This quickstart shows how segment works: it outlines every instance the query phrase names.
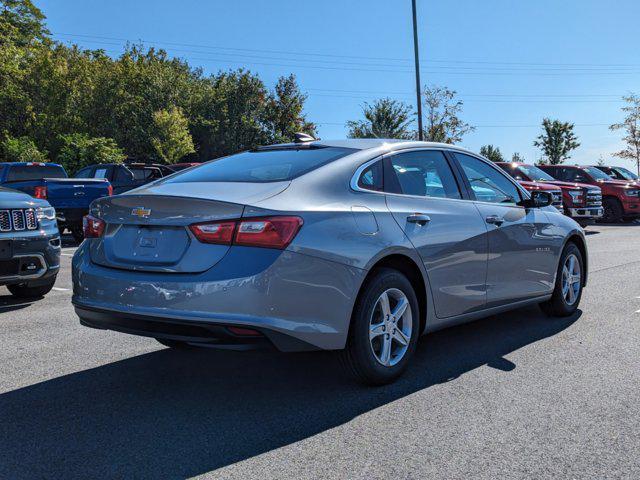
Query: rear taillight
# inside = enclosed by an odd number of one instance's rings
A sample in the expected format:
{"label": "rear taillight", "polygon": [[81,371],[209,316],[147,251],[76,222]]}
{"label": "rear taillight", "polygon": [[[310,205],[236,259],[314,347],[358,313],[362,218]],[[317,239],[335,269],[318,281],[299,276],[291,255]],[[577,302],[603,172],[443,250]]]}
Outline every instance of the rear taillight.
{"label": "rear taillight", "polygon": [[291,242],[303,224],[302,218],[294,216],[275,216],[271,217],[262,217],[237,220],[229,220],[218,222],[211,222],[191,225],[190,229],[198,240],[204,243],[210,243],[259,247],[281,249],[285,249]]}
{"label": "rear taillight", "polygon": [[108,186],[108,191],[107,195],[110,196],[114,195],[113,194],[113,187],[110,183]]}
{"label": "rear taillight", "polygon": [[233,234],[236,227],[236,221],[225,221],[223,222],[217,222],[197,224],[192,225],[189,227],[193,234],[200,242],[216,244],[230,244],[233,238]]}
{"label": "rear taillight", "polygon": [[45,186],[36,186],[34,189],[34,195],[32,195],[36,198],[42,199],[46,199],[47,197],[47,187]]}
{"label": "rear taillight", "polygon": [[105,222],[101,219],[95,217],[91,215],[87,215],[83,217],[83,232],[85,238],[96,238],[101,237],[104,231],[105,226]]}

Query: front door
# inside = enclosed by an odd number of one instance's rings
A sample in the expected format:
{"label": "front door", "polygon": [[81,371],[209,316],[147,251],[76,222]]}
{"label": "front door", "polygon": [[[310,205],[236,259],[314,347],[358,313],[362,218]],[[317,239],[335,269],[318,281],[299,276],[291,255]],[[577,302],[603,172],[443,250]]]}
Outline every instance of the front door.
{"label": "front door", "polygon": [[437,317],[444,318],[462,314],[483,308],[486,302],[485,285],[487,258],[486,226],[473,202],[465,200],[447,159],[440,150],[415,150],[410,152],[392,154],[384,159],[385,169],[384,180],[387,204],[396,221],[409,238],[421,257],[427,272]]}
{"label": "front door", "polygon": [[487,280],[487,307],[495,306],[542,295],[552,290],[557,264],[551,246],[555,238],[553,229],[548,220],[545,212],[536,208],[526,209],[518,204],[522,198],[520,190],[509,177],[496,167],[480,159],[456,152],[454,156],[459,163],[472,194],[476,197],[476,206],[486,224],[489,249]]}

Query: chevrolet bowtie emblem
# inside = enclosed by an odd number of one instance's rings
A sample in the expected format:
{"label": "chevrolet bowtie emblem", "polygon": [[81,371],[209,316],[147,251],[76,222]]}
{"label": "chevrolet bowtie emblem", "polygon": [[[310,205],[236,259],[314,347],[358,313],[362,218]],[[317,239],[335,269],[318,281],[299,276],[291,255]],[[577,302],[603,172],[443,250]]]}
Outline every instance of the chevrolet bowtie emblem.
{"label": "chevrolet bowtie emblem", "polygon": [[136,207],[132,209],[131,215],[136,216],[141,218],[145,218],[149,216],[151,214],[151,210],[143,207]]}

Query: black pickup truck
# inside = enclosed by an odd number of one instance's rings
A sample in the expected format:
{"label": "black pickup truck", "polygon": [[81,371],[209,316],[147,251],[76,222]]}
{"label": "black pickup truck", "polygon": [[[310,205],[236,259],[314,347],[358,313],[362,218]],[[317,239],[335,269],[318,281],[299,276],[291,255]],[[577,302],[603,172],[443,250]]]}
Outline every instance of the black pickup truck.
{"label": "black pickup truck", "polygon": [[67,173],[61,165],[52,163],[41,163],[14,162],[10,163],[0,163],[0,186],[6,187],[26,193],[36,198],[45,199],[56,209],[57,219],[60,231],[69,230],[77,241],[83,241],[82,219],[88,212],[90,203],[95,199],[113,194],[112,187],[106,179],[68,178]]}
{"label": "black pickup truck", "polygon": [[81,178],[107,179],[113,187],[113,194],[120,194],[146,184],[175,172],[165,165],[137,163],[127,163],[125,164],[98,164],[85,167],[77,172],[76,177]]}
{"label": "black pickup truck", "polygon": [[5,285],[13,296],[22,298],[43,296],[53,288],[59,268],[61,241],[57,226],[55,211],[46,200],[34,198],[22,192],[0,187],[0,285]]}

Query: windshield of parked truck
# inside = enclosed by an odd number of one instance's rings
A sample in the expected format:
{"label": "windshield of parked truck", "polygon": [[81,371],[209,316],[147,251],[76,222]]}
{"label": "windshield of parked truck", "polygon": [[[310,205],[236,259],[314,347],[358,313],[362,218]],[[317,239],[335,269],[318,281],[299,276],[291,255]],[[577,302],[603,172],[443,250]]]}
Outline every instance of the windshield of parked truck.
{"label": "windshield of parked truck", "polygon": [[628,169],[621,167],[615,167],[611,169],[621,177],[621,179],[628,180],[637,180],[639,177]]}
{"label": "windshield of parked truck", "polygon": [[520,165],[519,170],[531,180],[529,181],[554,181],[555,179],[551,176],[539,168],[535,166],[531,165]]}
{"label": "windshield of parked truck", "polygon": [[601,181],[613,180],[611,179],[613,178],[603,172],[597,168],[593,167],[585,167],[583,170],[596,180]]}

